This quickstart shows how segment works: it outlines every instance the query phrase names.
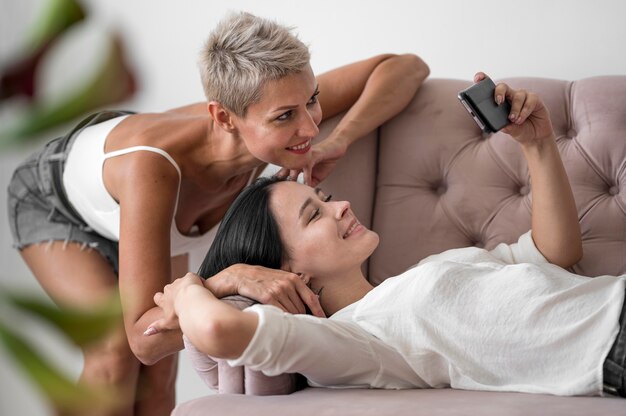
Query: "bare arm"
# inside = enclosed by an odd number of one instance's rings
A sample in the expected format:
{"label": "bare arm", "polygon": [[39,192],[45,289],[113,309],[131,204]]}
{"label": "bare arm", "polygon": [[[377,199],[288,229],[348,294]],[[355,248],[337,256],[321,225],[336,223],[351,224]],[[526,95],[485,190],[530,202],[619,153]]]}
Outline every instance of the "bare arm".
{"label": "bare arm", "polygon": [[147,338],[142,335],[151,322],[162,316],[162,311],[153,304],[153,296],[170,282],[172,267],[170,255],[170,228],[175,206],[178,186],[178,174],[173,166],[162,156],[146,152],[138,152],[124,157],[126,162],[119,165],[122,180],[116,186],[121,211],[119,252],[120,256],[119,284],[126,332],[131,349],[140,361],[145,364],[153,364],[161,358],[178,351],[183,347],[180,330],[167,331],[154,337]]}
{"label": "bare arm", "polygon": [[425,62],[415,55],[409,54],[402,55],[384,54],[338,68],[317,76],[320,90],[319,100],[322,107],[324,119],[330,118],[344,111],[348,111],[333,133],[332,137],[349,145],[359,138],[376,128],[400,112],[409,103],[424,80],[429,74],[429,69]]}
{"label": "bare arm", "polygon": [[212,292],[205,287],[201,278],[194,274],[189,273],[165,287],[162,293],[157,293],[154,297],[154,301],[163,311],[164,317],[152,323],[144,338],[153,338],[173,327],[179,326],[195,347],[199,350],[215,358],[232,359],[241,356],[253,337],[258,325],[258,318],[256,314],[243,312],[217,299]]}
{"label": "bare arm", "polygon": [[[561,267],[567,268],[579,261],[582,256],[581,234],[574,197],[558,150],[548,110],[537,95],[523,90],[513,90],[505,84],[499,84],[496,88],[496,102],[505,98],[511,102],[510,124],[502,130],[520,143],[528,165],[532,186],[532,236],[536,246],[548,261]],[[476,77],[477,81],[483,78],[485,74],[479,73]]]}
{"label": "bare arm", "polygon": [[554,133],[539,143],[522,146],[528,163],[532,184],[532,236],[537,247],[550,262],[565,268],[572,266],[579,261],[582,256],[582,248],[581,235],[574,198],[556,145]]}
{"label": "bare arm", "polygon": [[[317,77],[320,92],[319,98],[324,120],[343,112],[347,112],[327,138],[313,148],[313,153],[308,165],[304,170],[305,182],[313,187],[330,175],[336,163],[345,153],[350,145],[396,115],[406,107],[429,72],[428,66],[417,56],[408,54],[404,55],[385,54],[347,65],[322,74]],[[290,171],[289,174],[295,178],[299,171]]]}

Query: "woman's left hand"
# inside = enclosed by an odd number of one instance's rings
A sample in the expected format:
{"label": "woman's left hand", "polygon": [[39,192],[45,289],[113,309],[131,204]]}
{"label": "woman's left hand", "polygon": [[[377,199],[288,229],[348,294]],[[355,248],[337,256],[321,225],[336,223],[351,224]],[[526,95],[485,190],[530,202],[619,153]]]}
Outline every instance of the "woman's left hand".
{"label": "woman's left hand", "polygon": [[180,291],[187,287],[194,285],[198,285],[204,287],[202,279],[198,276],[192,273],[187,273],[184,277],[177,279],[164,287],[163,292],[159,292],[154,295],[154,303],[161,308],[164,316],[160,319],[150,324],[144,334],[147,335],[153,335],[157,333],[172,330],[176,330],[180,328],[177,315],[175,309],[175,301]]}
{"label": "woman's left hand", "polygon": [[[521,144],[525,145],[551,137],[553,137],[553,130],[549,113],[544,104],[537,94],[522,89],[518,90],[512,88],[504,83],[500,83],[496,86],[494,99],[498,104],[505,100],[509,101],[511,105],[511,110],[509,114],[509,124],[501,130],[510,135]],[[488,77],[484,72],[478,72],[474,77],[474,81],[478,82]]]}
{"label": "woman's left hand", "polygon": [[304,180],[307,185],[314,187],[328,177],[335,167],[340,158],[344,156],[347,150],[347,145],[336,140],[329,138],[313,147],[310,161],[304,171]]}
{"label": "woman's left hand", "polygon": [[332,138],[328,138],[312,147],[307,166],[300,170],[289,169],[285,168],[281,169],[277,174],[277,176],[285,177],[289,180],[296,180],[300,173],[304,172],[304,183],[312,187],[316,186],[330,175],[339,159],[344,156],[349,146]]}

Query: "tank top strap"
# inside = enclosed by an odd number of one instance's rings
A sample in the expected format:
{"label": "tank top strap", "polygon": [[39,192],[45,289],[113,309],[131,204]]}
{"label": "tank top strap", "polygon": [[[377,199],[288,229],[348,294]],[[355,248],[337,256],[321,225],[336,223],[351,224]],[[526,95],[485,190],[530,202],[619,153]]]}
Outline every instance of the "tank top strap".
{"label": "tank top strap", "polygon": [[256,174],[257,170],[256,166],[251,172],[250,177],[248,179],[246,186],[248,186],[254,181]]}
{"label": "tank top strap", "polygon": [[[179,180],[176,198],[176,202],[174,212],[174,216],[176,215],[177,211],[180,194],[180,190],[182,179],[182,173],[180,168],[174,159],[167,152],[162,149],[154,147],[140,145],[142,146],[134,146],[110,152],[104,154],[104,160],[114,157],[138,151],[147,151],[159,154],[168,160],[175,168],[179,176]],[[174,228],[176,227],[174,220],[172,220]]]}
{"label": "tank top strap", "polygon": [[176,162],[167,152],[162,149],[154,147],[148,146],[134,146],[127,148],[118,150],[110,152],[104,154],[104,160],[114,157],[138,151],[148,151],[159,154],[167,159],[175,168],[178,173],[179,177],[179,183],[182,178],[182,174],[180,168]]}

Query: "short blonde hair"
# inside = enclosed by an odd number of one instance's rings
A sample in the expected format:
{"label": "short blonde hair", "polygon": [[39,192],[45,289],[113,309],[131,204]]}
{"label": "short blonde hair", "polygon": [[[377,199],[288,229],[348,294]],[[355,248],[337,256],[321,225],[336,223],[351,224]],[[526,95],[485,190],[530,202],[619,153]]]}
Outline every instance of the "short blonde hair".
{"label": "short blonde hair", "polygon": [[203,87],[208,101],[216,101],[243,118],[249,105],[259,101],[263,85],[266,81],[279,79],[287,75],[300,72],[310,63],[310,53],[307,47],[291,32],[292,28],[285,27],[267,19],[261,18],[246,12],[233,13],[220,22],[210,35],[200,55],[199,66]]}

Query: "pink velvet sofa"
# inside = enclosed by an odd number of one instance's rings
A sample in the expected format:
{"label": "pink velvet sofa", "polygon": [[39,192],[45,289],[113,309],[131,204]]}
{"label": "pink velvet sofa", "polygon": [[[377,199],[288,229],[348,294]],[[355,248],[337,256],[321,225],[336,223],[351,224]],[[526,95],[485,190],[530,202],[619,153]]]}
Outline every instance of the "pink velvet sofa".
{"label": "pink velvet sofa", "polygon": [[[370,280],[375,284],[406,269],[426,256],[456,247],[475,246],[490,248],[501,242],[512,242],[529,229],[532,192],[525,161],[517,144],[505,134],[483,135],[456,98],[459,91],[471,84],[468,80],[430,79],[421,88],[410,105],[399,115],[356,143],[329,179],[322,184],[324,191],[349,200],[360,220],[381,235],[381,244],[365,267]],[[595,414],[626,415],[626,399],[611,397],[564,397],[515,393],[497,393],[454,390],[378,390],[309,388],[298,375],[283,375],[271,378],[244,368],[230,368],[225,362],[216,363],[192,349],[188,349],[199,373],[209,386],[219,392],[179,405],[174,415],[387,415],[588,415]],[[584,258],[571,269],[576,273],[589,276],[626,274],[626,76],[605,76],[573,81],[531,78],[506,79],[510,85],[538,92],[549,108],[561,153],[575,196],[583,236]],[[322,139],[340,119],[336,118],[322,124]],[[232,299],[234,303],[244,307],[245,299]]]}

